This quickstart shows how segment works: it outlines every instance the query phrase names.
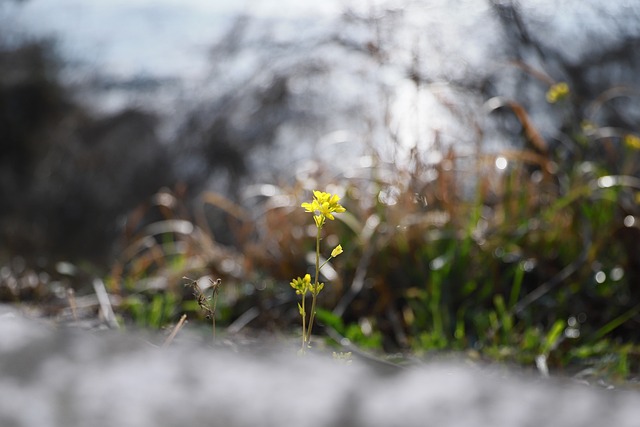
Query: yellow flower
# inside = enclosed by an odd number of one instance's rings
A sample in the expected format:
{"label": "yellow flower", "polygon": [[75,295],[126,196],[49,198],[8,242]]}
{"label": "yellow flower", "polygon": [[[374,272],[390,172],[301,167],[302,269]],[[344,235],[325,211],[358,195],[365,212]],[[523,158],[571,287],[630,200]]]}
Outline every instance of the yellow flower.
{"label": "yellow flower", "polygon": [[596,127],[594,123],[587,120],[583,120],[581,123],[581,127],[583,132],[587,133],[588,132],[592,132],[596,130]]}
{"label": "yellow flower", "polygon": [[555,84],[550,87],[546,94],[546,98],[549,103],[555,103],[569,95],[570,91],[568,84],[564,82],[560,82]]}
{"label": "yellow flower", "polygon": [[332,258],[337,256],[341,254],[343,251],[343,249],[340,244],[336,246],[331,253],[331,256]]}
{"label": "yellow flower", "polygon": [[314,214],[314,219],[318,227],[321,227],[324,222],[324,218],[335,220],[333,213],[341,213],[347,210],[339,204],[340,196],[316,190],[313,192],[314,198],[310,203],[306,202],[301,204],[305,211]]}
{"label": "yellow flower", "polygon": [[628,134],[624,136],[624,142],[628,147],[636,150],[640,150],[640,137],[637,136],[632,134]]}
{"label": "yellow flower", "polygon": [[305,210],[307,212],[315,213],[318,209],[319,211],[319,205],[317,201],[315,200],[314,200],[310,203],[306,202],[301,204],[301,208],[302,206]]}

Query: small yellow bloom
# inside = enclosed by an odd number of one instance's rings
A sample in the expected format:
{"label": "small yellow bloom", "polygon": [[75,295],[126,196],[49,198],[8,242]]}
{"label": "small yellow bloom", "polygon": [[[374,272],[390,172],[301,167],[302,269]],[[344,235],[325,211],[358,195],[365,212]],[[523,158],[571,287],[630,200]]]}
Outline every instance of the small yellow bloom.
{"label": "small yellow bloom", "polygon": [[310,203],[306,202],[301,204],[301,208],[302,206],[304,208],[306,212],[315,213],[318,209],[319,211],[320,207],[317,201],[315,200],[314,200]]}
{"label": "small yellow bloom", "polygon": [[624,142],[628,147],[636,150],[640,150],[640,137],[637,136],[633,134],[626,134],[624,138]]}
{"label": "small yellow bloom", "polygon": [[326,192],[323,192],[318,190],[314,190],[313,193],[316,200],[321,203],[327,202],[331,199],[331,194]]}
{"label": "small yellow bloom", "polygon": [[331,257],[336,257],[342,253],[343,251],[343,249],[340,244],[336,246],[331,253]]}
{"label": "small yellow bloom", "polygon": [[590,121],[586,120],[583,120],[581,123],[581,127],[583,132],[588,133],[592,132],[596,130],[596,127],[594,123]]}
{"label": "small yellow bloom", "polygon": [[549,103],[555,103],[569,95],[570,91],[568,84],[564,82],[560,82],[555,84],[550,87],[546,94],[546,98]]}
{"label": "small yellow bloom", "polygon": [[324,223],[324,219],[335,220],[333,213],[341,213],[347,210],[339,204],[340,196],[316,190],[313,193],[315,198],[310,202],[301,203],[301,207],[305,209],[306,212],[313,213],[315,222],[318,227],[321,227]]}

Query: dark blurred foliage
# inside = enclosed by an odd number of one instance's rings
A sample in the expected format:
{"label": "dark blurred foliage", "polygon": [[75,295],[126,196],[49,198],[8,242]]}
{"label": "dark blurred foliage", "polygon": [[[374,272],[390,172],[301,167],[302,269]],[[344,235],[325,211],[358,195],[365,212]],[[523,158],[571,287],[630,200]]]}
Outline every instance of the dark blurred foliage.
{"label": "dark blurred foliage", "polygon": [[[212,187],[237,201],[243,180],[251,171],[247,163],[247,153],[256,147],[269,145],[279,124],[289,115],[286,78],[275,79],[268,85],[248,86],[243,90],[199,105],[184,114],[185,118],[170,140],[160,138],[158,129],[163,116],[147,111],[129,108],[112,114],[97,114],[74,96],[77,88],[63,85],[59,76],[55,45],[51,42],[30,42],[13,48],[5,47],[0,53],[0,139],[3,143],[0,149],[0,198],[0,237],[5,255],[21,255],[33,263],[36,259],[53,260],[91,261],[106,265],[114,254],[114,245],[125,228],[127,215],[163,187],[174,188],[180,196],[194,201],[205,188]],[[217,237],[228,244],[231,238],[224,221],[217,212],[208,212]],[[137,226],[158,219],[152,215]]]}
{"label": "dark blurred foliage", "polygon": [[0,209],[0,234],[4,250],[33,259],[43,256],[59,259],[74,257],[97,260],[109,253],[109,246],[117,236],[117,223],[126,212],[159,188],[172,182],[167,149],[159,144],[155,130],[156,118],[141,111],[126,110],[110,116],[93,115],[88,108],[74,101],[68,89],[59,84],[54,45],[49,42],[31,42],[14,48],[4,47],[0,53],[0,162],[1,166],[0,195],[2,202]]}
{"label": "dark blurred foliage", "polygon": [[[592,1],[582,8],[587,13],[588,22],[581,22],[580,2],[566,2],[559,11],[547,10],[545,14],[526,9],[523,3],[510,1],[489,1],[505,36],[505,50],[512,63],[485,82],[482,92],[486,97],[508,95],[534,115],[542,108],[544,102],[538,95],[540,90],[545,91],[552,84],[562,81],[567,83],[571,90],[571,97],[566,98],[563,111],[552,111],[555,117],[541,117],[543,132],[552,148],[562,153],[561,158],[572,157],[577,160],[583,155],[600,155],[603,151],[594,143],[586,149],[578,147],[569,140],[588,121],[599,127],[610,127],[623,132],[637,131],[640,120],[640,103],[637,74],[640,69],[640,32],[634,24],[640,17],[640,8],[629,5],[611,8]],[[563,18],[575,26],[574,37],[555,35],[552,27],[543,18],[553,19],[564,12],[573,14]],[[554,127],[545,130],[546,121],[552,121]]]}

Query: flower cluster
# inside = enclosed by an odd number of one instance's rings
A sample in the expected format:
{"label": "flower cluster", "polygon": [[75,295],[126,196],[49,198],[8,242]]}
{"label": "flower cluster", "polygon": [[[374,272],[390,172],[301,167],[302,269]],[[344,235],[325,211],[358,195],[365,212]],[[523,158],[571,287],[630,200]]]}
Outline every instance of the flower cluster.
{"label": "flower cluster", "polygon": [[305,295],[309,289],[311,280],[310,274],[306,274],[303,279],[299,277],[290,282],[291,287],[295,290],[297,295]]}
{"label": "flower cluster", "polygon": [[337,195],[333,195],[329,193],[318,191],[317,190],[312,193],[314,193],[314,198],[310,203],[306,202],[301,205],[306,211],[314,214],[314,220],[318,228],[320,228],[324,225],[325,219],[334,220],[333,213],[341,213],[347,210],[339,204],[340,197]]}

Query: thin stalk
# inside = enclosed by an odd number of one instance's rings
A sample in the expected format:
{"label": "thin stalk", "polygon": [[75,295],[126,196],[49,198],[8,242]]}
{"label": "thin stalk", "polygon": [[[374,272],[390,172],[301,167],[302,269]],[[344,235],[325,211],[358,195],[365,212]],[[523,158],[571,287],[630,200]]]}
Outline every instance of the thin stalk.
{"label": "thin stalk", "polygon": [[320,267],[320,247],[321,231],[321,227],[317,227],[316,246],[315,273],[315,277],[314,281],[315,291],[312,291],[312,304],[309,323],[307,333],[307,345],[309,345],[310,341],[313,324],[315,316],[317,296],[318,294],[318,283]]}
{"label": "thin stalk", "polygon": [[178,323],[175,325],[170,334],[165,340],[162,345],[162,348],[165,348],[169,346],[175,338],[177,334],[182,328],[184,325],[186,321],[187,315],[183,314],[180,319]]}
{"label": "thin stalk", "polygon": [[215,281],[210,280],[213,287],[212,306],[210,311],[210,315],[212,322],[212,336],[214,345],[216,341],[216,309],[219,289],[221,284],[221,279],[218,279]]}
{"label": "thin stalk", "polygon": [[306,310],[305,306],[306,298],[306,290],[302,295],[302,300],[301,304],[302,310],[302,350],[303,354],[307,346],[306,324]]}
{"label": "thin stalk", "polygon": [[217,290],[214,290],[213,299],[213,308],[211,317],[212,323],[212,340],[215,345],[216,339],[216,327],[215,314],[216,310],[215,305],[216,307],[217,294]]}

